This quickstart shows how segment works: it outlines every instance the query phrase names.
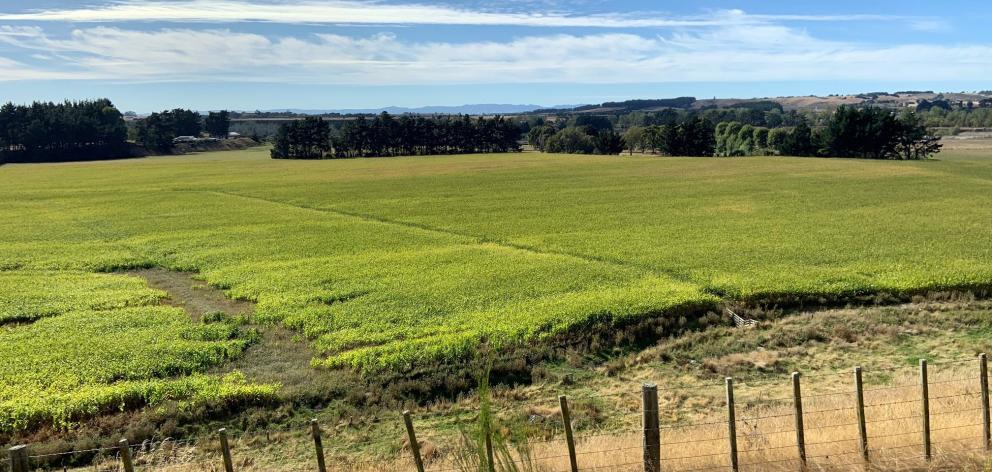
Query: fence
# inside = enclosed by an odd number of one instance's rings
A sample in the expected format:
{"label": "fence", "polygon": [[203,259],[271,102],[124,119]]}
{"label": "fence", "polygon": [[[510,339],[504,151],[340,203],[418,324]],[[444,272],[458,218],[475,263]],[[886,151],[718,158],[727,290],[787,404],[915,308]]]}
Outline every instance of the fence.
{"label": "fence", "polygon": [[739,328],[743,328],[752,327],[757,325],[757,320],[744,318],[740,316],[736,313],[728,308],[726,310],[731,316],[736,327]]}
{"label": "fence", "polygon": [[[576,472],[580,470],[669,471],[728,471],[820,468],[863,469],[869,466],[903,468],[914,462],[923,468],[937,461],[985,460],[992,449],[987,361],[985,353],[976,359],[956,360],[933,365],[921,359],[913,383],[882,382],[877,388],[865,388],[865,376],[872,373],[890,381],[898,368],[870,371],[857,367],[850,371],[807,376],[793,372],[791,382],[750,384],[727,377],[723,382],[700,385],[696,388],[720,388],[723,414],[704,421],[690,422],[679,420],[680,412],[663,409],[659,398],[669,399],[687,393],[685,388],[643,384],[639,392],[581,396],[558,395],[553,403],[563,429],[552,438],[526,442],[527,453],[495,458],[488,429],[482,466],[492,472],[509,461],[523,471],[529,467],[544,472]],[[465,469],[438,454],[424,454],[423,445],[431,443],[418,435],[417,423],[439,420],[461,423],[469,409],[458,412],[405,412],[392,424],[406,439],[408,457],[395,463],[338,461],[335,457],[356,446],[348,442],[326,447],[317,420],[280,430],[305,435],[310,445],[310,470],[393,470],[404,466],[420,472],[447,472]],[[169,470],[170,464],[231,472],[245,468],[234,458],[227,430],[222,429],[206,440],[218,450],[215,458],[176,458],[183,447],[197,444],[197,440],[165,442],[169,447],[121,442],[117,446],[68,453],[101,453],[112,470]],[[629,400],[637,397],[639,405],[626,415],[640,423],[637,429],[582,432],[574,429],[582,421],[573,405],[611,398]],[[29,472],[35,464],[63,454],[32,455],[30,445],[20,445],[7,450],[10,472]],[[820,393],[804,393],[804,379],[813,378],[838,383],[846,376],[851,382],[848,387]],[[737,395],[754,391],[786,391],[785,395],[773,397],[758,396],[753,406],[740,406]],[[932,374],[953,374],[949,379]]]}

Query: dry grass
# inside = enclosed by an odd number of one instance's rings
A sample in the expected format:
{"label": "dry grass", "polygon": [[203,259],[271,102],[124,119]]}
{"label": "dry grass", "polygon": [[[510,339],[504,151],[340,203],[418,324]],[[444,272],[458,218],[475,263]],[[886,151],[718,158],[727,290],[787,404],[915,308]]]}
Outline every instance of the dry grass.
{"label": "dry grass", "polygon": [[[920,383],[912,366],[878,372],[865,371],[865,404],[871,470],[989,470],[989,462],[982,448],[980,384],[976,360],[930,366],[929,393],[933,460],[929,464],[923,459]],[[728,428],[722,386],[712,382],[691,392],[658,389],[662,412],[662,451],[663,471],[729,470]],[[860,455],[852,373],[815,374],[803,380],[803,399],[808,470],[866,470]],[[799,466],[790,382],[783,377],[782,382],[738,385],[735,391],[737,398],[737,432],[740,469],[745,471],[796,470]],[[622,416],[628,427],[604,433],[593,430],[575,432],[579,470],[643,471],[639,412],[635,410]],[[313,471],[309,440],[302,433],[277,439],[272,447],[255,448],[248,438],[233,443],[236,471]],[[142,470],[181,472],[222,470],[219,453],[191,448],[166,447],[136,456]],[[527,443],[532,461],[520,469],[544,472],[569,471],[569,466],[563,434],[547,440]],[[331,471],[414,470],[405,452],[390,462],[349,462],[329,452],[328,465]],[[452,450],[443,445],[457,442],[427,440],[422,442],[433,460],[428,460],[428,472],[455,470]],[[698,397],[697,404],[707,405],[708,412],[680,422],[663,406],[685,395]],[[626,406],[636,399],[631,394],[602,399]],[[264,460],[265,455],[290,455],[296,460]],[[117,465],[108,463],[108,471]],[[573,418],[578,425],[583,418]]]}
{"label": "dry grass", "polygon": [[[866,414],[870,460],[874,470],[986,470],[987,460],[982,449],[980,385],[977,364],[971,369],[958,365],[932,367],[930,382],[930,411],[933,461],[929,465],[923,460],[920,388],[918,379],[911,375],[900,375],[887,386],[868,387],[865,392]],[[865,470],[860,455],[855,396],[852,389],[807,389],[803,396],[808,465],[810,470]],[[739,408],[736,414],[740,470],[796,470],[799,466],[792,398],[786,394],[780,397],[762,399],[737,397],[738,402],[751,402],[757,406]],[[729,463],[728,427],[724,410],[685,425],[662,423],[662,457],[664,470],[727,470]],[[632,430],[628,435],[594,436],[578,441],[577,452],[580,469],[641,470],[641,434]],[[540,471],[568,471],[567,450],[561,441],[536,446],[533,457],[551,457],[536,462]],[[811,378],[811,386],[817,386],[817,378]]]}

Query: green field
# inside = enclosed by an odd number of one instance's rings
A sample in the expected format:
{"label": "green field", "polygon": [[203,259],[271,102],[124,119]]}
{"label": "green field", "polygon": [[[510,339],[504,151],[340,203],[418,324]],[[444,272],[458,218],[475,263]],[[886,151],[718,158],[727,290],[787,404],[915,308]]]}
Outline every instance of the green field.
{"label": "green field", "polygon": [[602,157],[526,154],[317,161],[271,161],[265,149],[112,162],[0,166],[0,378],[0,430],[24,428],[45,421],[60,423],[111,409],[172,399],[184,401],[268,396],[278,387],[212,372],[256,341],[235,319],[195,321],[179,308],[157,306],[161,295],[137,277],[99,273],[149,266],[195,272],[233,297],[257,301],[256,320],[284,324],[311,341],[317,366],[390,367],[464,357],[484,339],[497,346],[550,337],[610,320],[622,321],[711,306],[722,301],[814,298],[992,286],[992,158],[986,150],[944,152],[937,161],[899,162],[831,159]]}

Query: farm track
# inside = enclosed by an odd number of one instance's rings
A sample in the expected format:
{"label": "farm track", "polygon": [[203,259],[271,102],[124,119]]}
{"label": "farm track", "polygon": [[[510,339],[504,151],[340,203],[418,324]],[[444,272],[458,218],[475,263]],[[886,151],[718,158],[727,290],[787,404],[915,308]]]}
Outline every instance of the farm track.
{"label": "farm track", "polygon": [[124,271],[126,275],[143,278],[149,287],[166,292],[168,296],[163,303],[184,309],[196,321],[200,320],[203,316],[210,313],[221,312],[229,315],[250,314],[254,312],[254,303],[247,301],[234,299],[227,296],[221,291],[214,288],[205,283],[194,278],[195,274],[180,272],[159,268]]}
{"label": "farm track", "polygon": [[222,366],[214,368],[214,372],[221,375],[232,370],[241,371],[254,381],[264,383],[278,383],[293,391],[311,384],[316,380],[329,381],[337,378],[342,374],[326,369],[315,369],[309,366],[315,355],[306,341],[299,340],[296,333],[278,324],[258,324],[250,321],[255,308],[254,302],[229,298],[223,291],[194,278],[196,274],[157,268],[126,271],[127,275],[143,278],[150,287],[167,293],[168,297],[162,303],[184,309],[194,321],[199,321],[205,315],[219,312],[230,316],[249,315],[249,323],[244,328],[258,330],[261,335],[260,341],[248,347],[242,355]]}

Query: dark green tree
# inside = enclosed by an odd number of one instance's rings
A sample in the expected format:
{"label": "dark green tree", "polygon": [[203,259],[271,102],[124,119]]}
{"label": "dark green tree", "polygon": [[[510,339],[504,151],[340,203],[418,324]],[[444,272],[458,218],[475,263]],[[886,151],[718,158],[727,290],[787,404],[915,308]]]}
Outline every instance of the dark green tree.
{"label": "dark green tree", "polygon": [[620,135],[612,130],[602,130],[597,135],[592,138],[593,148],[594,154],[611,155],[618,155],[623,152],[625,145],[624,138]]}
{"label": "dark green tree", "polygon": [[173,141],[178,135],[167,115],[163,113],[153,113],[137,124],[137,140],[148,148],[157,151],[165,151],[173,148]]}
{"label": "dark green tree", "polygon": [[331,149],[330,128],[329,123],[318,117],[308,117],[301,120],[296,120],[282,125],[277,132],[275,142],[270,154],[273,159],[323,159]]}
{"label": "dark green tree", "polygon": [[172,122],[173,129],[177,136],[199,136],[203,130],[202,123],[202,116],[195,111],[177,108],[166,114]]}
{"label": "dark green tree", "polygon": [[0,160],[7,162],[43,162],[115,158],[127,156],[128,152],[126,140],[127,130],[122,115],[108,99],[89,101],[53,103],[36,102],[29,106],[8,103],[0,107]]}
{"label": "dark green tree", "polygon": [[805,121],[801,121],[789,132],[785,133],[784,136],[775,139],[777,143],[776,149],[780,155],[793,156],[815,156],[817,152],[817,146],[814,140],[813,131]]}
{"label": "dark green tree", "polygon": [[917,160],[930,158],[942,150],[941,138],[930,133],[924,125],[920,117],[915,113],[903,113],[898,119],[898,124],[901,129],[897,136],[894,151],[893,158],[905,160]]}
{"label": "dark green tree", "polygon": [[520,150],[521,127],[515,122],[500,116],[474,119],[467,115],[456,117],[416,117],[404,116],[397,119],[385,112],[370,120],[361,116],[344,124],[334,140],[334,154],[338,157],[367,157],[472,153],[514,152]]}
{"label": "dark green tree", "polygon": [[582,129],[573,127],[568,127],[556,133],[545,141],[545,152],[558,153],[589,154],[594,153],[595,147],[592,137]]}
{"label": "dark green tree", "polygon": [[230,131],[231,120],[230,119],[230,113],[225,110],[217,112],[210,112],[204,120],[204,130],[211,136],[217,138],[226,138]]}
{"label": "dark green tree", "polygon": [[894,151],[897,138],[901,131],[901,127],[891,112],[878,108],[870,107],[862,109],[851,107],[839,107],[828,122],[823,134],[822,154],[834,157],[847,157],[877,159],[887,159]]}
{"label": "dark green tree", "polygon": [[137,124],[137,140],[148,148],[159,151],[167,151],[173,147],[173,140],[180,136],[199,136],[202,130],[202,118],[196,111],[181,109],[174,109],[160,112],[153,113]]}
{"label": "dark green tree", "polygon": [[528,134],[528,141],[531,146],[538,150],[542,151],[546,150],[546,144],[548,140],[558,132],[558,129],[551,125],[544,125],[532,128]]}
{"label": "dark green tree", "polygon": [[674,125],[664,126],[660,131],[658,138],[660,150],[664,153],[673,156],[713,156],[715,148],[715,130],[713,124],[707,119],[696,117],[678,123]]}

